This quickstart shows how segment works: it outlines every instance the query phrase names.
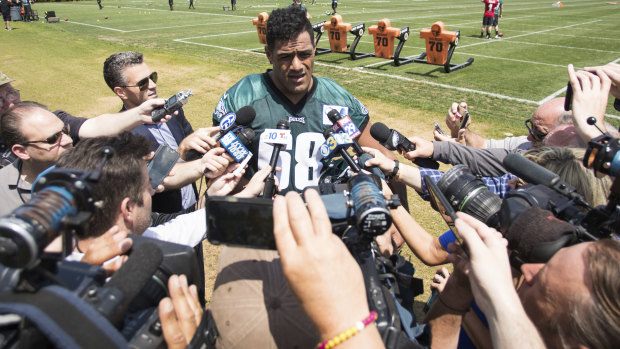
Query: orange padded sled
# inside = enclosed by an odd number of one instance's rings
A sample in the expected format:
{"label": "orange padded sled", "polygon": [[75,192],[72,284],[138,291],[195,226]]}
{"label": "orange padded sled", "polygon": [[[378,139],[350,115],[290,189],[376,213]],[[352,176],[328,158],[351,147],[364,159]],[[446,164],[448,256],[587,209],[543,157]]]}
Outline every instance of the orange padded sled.
{"label": "orange padded sled", "polygon": [[328,35],[330,46],[331,52],[339,52],[341,53],[347,51],[347,32],[351,30],[351,23],[344,23],[340,14],[335,14],[330,20],[332,21],[324,23],[324,28],[328,31]]}
{"label": "orange padded sled", "polygon": [[369,33],[374,36],[374,40],[375,56],[388,59],[392,58],[394,51],[394,39],[400,36],[401,30],[402,29],[391,27],[391,22],[388,18],[384,18],[378,22],[378,25],[374,25],[369,28]]}
{"label": "orange padded sled", "polygon": [[266,37],[267,22],[269,15],[267,12],[263,12],[258,15],[258,18],[252,20],[252,24],[256,26],[259,39],[260,44],[267,44]]}

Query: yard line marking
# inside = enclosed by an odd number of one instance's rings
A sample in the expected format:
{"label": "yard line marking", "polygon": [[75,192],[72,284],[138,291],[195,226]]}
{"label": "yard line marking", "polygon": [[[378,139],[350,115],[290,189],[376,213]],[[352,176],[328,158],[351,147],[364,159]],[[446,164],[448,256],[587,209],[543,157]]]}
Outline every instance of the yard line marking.
{"label": "yard line marking", "polygon": [[[402,80],[435,86],[467,92],[475,93],[494,97],[509,100],[531,104],[537,104],[537,102],[531,100],[507,96],[495,93],[472,89],[444,84],[429,81],[414,79],[398,75],[379,73],[366,70],[360,67],[351,68],[318,62],[315,62],[316,65],[334,68],[342,70],[355,71],[364,74],[387,77]],[[203,46],[212,47],[233,51],[249,53],[259,55],[264,55],[264,53],[250,51],[214,45],[193,42],[180,39],[173,40],[174,41]]]}
{"label": "yard line marking", "polygon": [[610,117],[615,119],[619,119],[620,121],[620,116],[612,114],[610,114],[606,113],[605,116],[606,117]]}
{"label": "yard line marking", "polygon": [[[193,39],[201,38],[214,37],[224,36],[241,34],[254,33],[256,33],[256,30],[251,30],[253,31],[238,32],[232,33],[225,33],[208,35],[191,37],[182,38],[178,39],[174,39],[173,41],[179,41]],[[238,49],[241,51],[244,51],[240,49]]]}
{"label": "yard line marking", "polygon": [[522,34],[510,37],[505,39],[499,40],[489,40],[472,44],[461,46],[460,47],[462,48],[474,46],[484,44],[488,44],[494,42],[501,42],[507,40],[512,40],[510,39],[531,35],[538,34],[550,31],[569,28],[579,26],[594,23],[602,21],[600,20],[593,20],[595,21],[591,21],[574,24],[566,26],[558,27],[551,28],[549,29]]}
{"label": "yard line marking", "polygon": [[[541,62],[523,60],[508,58],[501,57],[497,57],[485,55],[470,53],[459,51],[460,52],[454,51],[454,54],[458,54],[478,57],[487,58],[495,60],[504,60],[517,62],[522,63],[541,65],[556,67],[564,68],[567,66],[565,65],[554,64]],[[393,62],[393,60],[386,61],[374,63],[367,65],[361,66],[361,68],[366,68],[375,66],[383,64],[387,64]],[[406,57],[406,59],[418,57],[419,55],[414,55]]]}
{"label": "yard line marking", "polygon": [[239,52],[254,53],[252,54],[264,55],[264,53],[261,53],[244,50],[233,48],[214,45],[210,44],[200,43],[184,40],[186,39],[176,39],[172,41],[174,41],[189,44],[197,45],[201,46],[212,47],[227,50]]}
{"label": "yard line marking", "polygon": [[577,35],[563,34],[559,34],[555,33],[550,35],[555,36],[560,36],[576,38],[583,38],[599,40],[610,41],[620,41],[620,38],[602,37],[583,36]]}
{"label": "yard line marking", "polygon": [[583,50],[599,52],[610,53],[620,53],[620,51],[613,51],[597,49],[578,47],[551,44],[537,43],[530,42],[514,41],[510,41],[510,43],[516,43],[530,45],[544,46],[562,48],[570,49],[575,50]]}
{"label": "yard line marking", "polygon": [[562,93],[566,91],[566,86],[563,87],[550,95],[544,98],[537,103],[542,104],[556,97]]}
{"label": "yard line marking", "polygon": [[78,22],[72,21],[62,22],[61,20],[61,23],[74,24],[86,26],[89,26],[107,30],[109,30],[124,33],[128,32],[127,31],[113,28],[96,25]]}
{"label": "yard line marking", "polygon": [[[564,87],[556,91],[550,95],[544,98],[537,103],[541,104],[544,103],[549,100],[554,98],[560,94],[565,91],[566,87]],[[620,58],[619,58],[609,63],[618,63],[620,60]],[[609,115],[611,117],[620,119],[620,117],[610,114]],[[576,71],[582,69],[582,68],[575,67],[575,69]],[[606,114],[607,117],[608,114]]]}
{"label": "yard line marking", "polygon": [[155,30],[170,29],[175,28],[192,27],[199,26],[218,25],[222,24],[241,23],[245,23],[248,21],[246,20],[242,21],[232,21],[213,23],[190,24],[186,25],[171,26],[167,27],[146,28],[131,30],[127,30],[123,32],[131,32],[148,31]]}

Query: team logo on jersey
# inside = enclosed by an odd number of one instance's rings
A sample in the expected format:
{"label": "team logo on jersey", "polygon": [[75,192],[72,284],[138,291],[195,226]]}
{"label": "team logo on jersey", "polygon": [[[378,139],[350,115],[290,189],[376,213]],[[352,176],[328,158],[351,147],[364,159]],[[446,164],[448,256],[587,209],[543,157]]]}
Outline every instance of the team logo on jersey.
{"label": "team logo on jersey", "polygon": [[306,123],[305,118],[304,116],[294,117],[296,116],[289,116],[288,119],[289,123],[297,122],[298,123],[304,124]]}
{"label": "team logo on jersey", "polygon": [[219,119],[221,119],[226,113],[225,101],[227,98],[228,97],[226,93],[225,93],[218,102],[216,106],[214,114]]}
{"label": "team logo on jersey", "polygon": [[344,116],[349,115],[349,108],[345,106],[331,105],[323,105],[323,113],[322,111],[323,119],[323,125],[331,126],[333,124],[329,119],[327,115],[331,110],[335,110],[339,112],[341,116]]}
{"label": "team logo on jersey", "polygon": [[355,99],[359,104],[361,109],[362,114],[365,115],[369,114],[369,111],[368,110],[359,100]]}

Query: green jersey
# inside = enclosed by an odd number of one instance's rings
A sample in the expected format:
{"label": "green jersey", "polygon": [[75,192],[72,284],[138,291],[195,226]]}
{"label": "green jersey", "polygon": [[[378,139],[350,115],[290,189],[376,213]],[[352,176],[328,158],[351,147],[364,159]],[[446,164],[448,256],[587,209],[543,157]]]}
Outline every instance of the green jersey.
{"label": "green jersey", "polygon": [[332,124],[326,114],[333,109],[338,110],[342,116],[349,115],[361,132],[369,121],[368,111],[360,102],[347,91],[330,79],[313,77],[313,85],[311,90],[298,104],[293,104],[278,90],[269,76],[269,71],[263,74],[254,74],[246,76],[227,91],[220,99],[213,114],[213,122],[217,126],[221,118],[229,112],[234,112],[245,106],[252,106],[256,112],[256,117],[250,126],[256,132],[251,151],[254,154],[249,167],[255,171],[248,171],[249,174],[268,165],[271,157],[273,146],[261,140],[260,136],[265,129],[275,129],[278,121],[284,119],[289,121],[291,133],[286,149],[280,152],[277,165],[283,170],[277,173],[280,188],[282,193],[292,190],[300,191],[309,186],[316,186],[323,166],[319,148],[325,141],[323,131]]}

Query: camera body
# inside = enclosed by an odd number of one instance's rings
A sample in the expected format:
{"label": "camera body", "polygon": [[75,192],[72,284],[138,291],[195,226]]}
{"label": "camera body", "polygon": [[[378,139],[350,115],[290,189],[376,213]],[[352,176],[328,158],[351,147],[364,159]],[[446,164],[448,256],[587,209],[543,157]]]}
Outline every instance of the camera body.
{"label": "camera body", "polygon": [[[67,319],[89,318],[87,325],[101,329],[106,340],[123,340],[126,344],[150,333],[149,345],[142,348],[155,347],[163,343],[163,336],[150,330],[158,324],[157,307],[160,300],[168,294],[167,281],[171,274],[185,274],[190,282],[198,285],[199,294],[204,295],[204,281],[199,272],[198,263],[192,248],[139,236],[131,236],[134,241],[128,260],[118,272],[108,282],[102,268],[79,262],[68,262],[63,260],[73,249],[73,234],[82,235],[98,202],[94,200],[92,194],[106,160],[104,159],[96,171],[88,171],[59,168],[42,174],[34,187],[35,193],[29,202],[13,211],[10,215],[0,218],[0,256],[2,284],[4,311],[19,303],[6,303],[8,299],[25,299],[27,304],[33,304],[37,311],[45,313],[51,307],[56,314],[55,303],[61,301],[81,305],[63,310]],[[60,234],[63,238],[63,253],[43,253],[44,248]],[[34,322],[32,313],[22,314],[17,306],[15,313],[23,315],[26,324]],[[79,328],[68,328],[65,333],[70,337],[78,336]],[[13,338],[19,346],[21,327],[15,327]],[[53,298],[48,297],[49,290],[59,290]],[[146,257],[154,254],[160,257],[156,261]],[[150,268],[143,267],[141,262],[150,262]],[[50,325],[48,321],[37,326]]]}

